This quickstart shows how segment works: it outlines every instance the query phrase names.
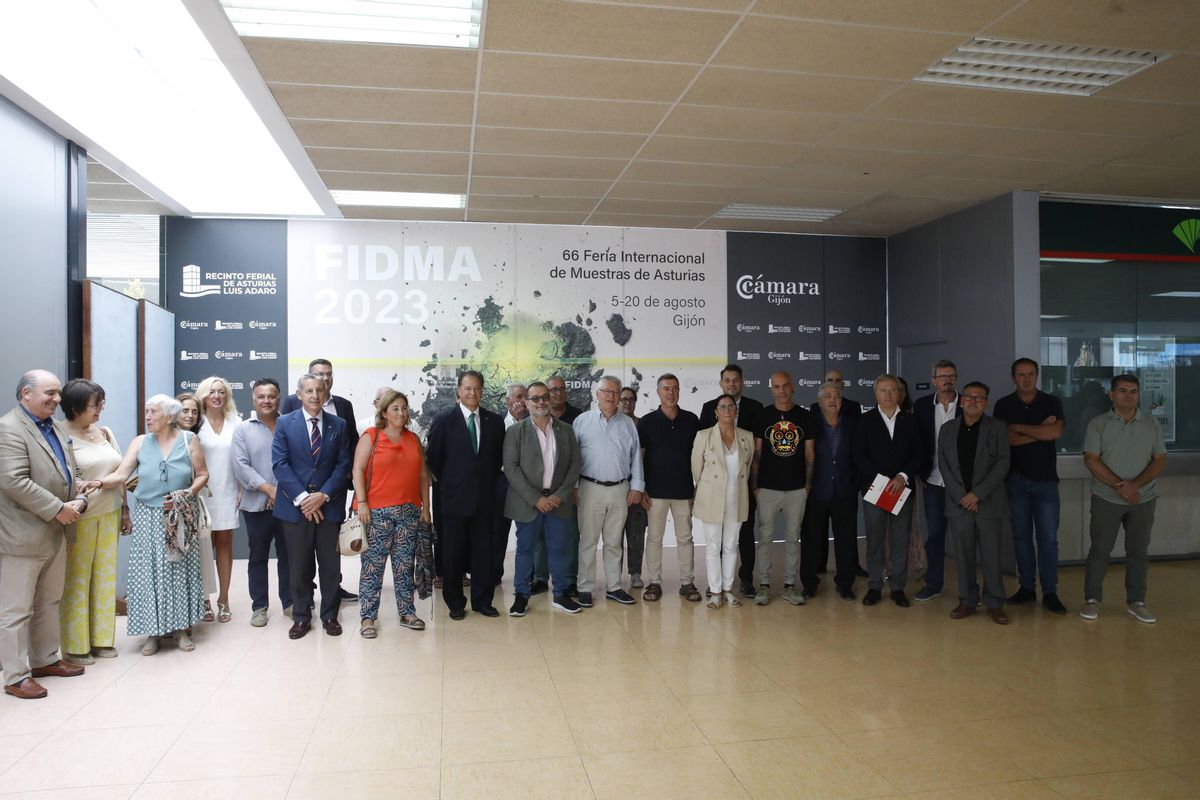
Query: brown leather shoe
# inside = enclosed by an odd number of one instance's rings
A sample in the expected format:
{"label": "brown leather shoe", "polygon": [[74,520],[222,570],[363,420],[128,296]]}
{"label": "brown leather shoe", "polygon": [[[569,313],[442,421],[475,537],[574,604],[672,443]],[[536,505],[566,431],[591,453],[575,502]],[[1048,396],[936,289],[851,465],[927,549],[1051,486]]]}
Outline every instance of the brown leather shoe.
{"label": "brown leather shoe", "polygon": [[295,640],[302,638],[309,632],[311,625],[309,621],[305,620],[303,621],[295,622],[289,630],[288,635],[290,639]]}
{"label": "brown leather shoe", "polygon": [[56,662],[45,666],[32,668],[31,673],[34,678],[53,677],[75,677],[84,674],[85,670],[83,666],[71,664],[61,659]]}
{"label": "brown leather shoe", "polygon": [[342,627],[336,619],[323,622],[324,629],[327,635],[332,636],[340,636],[343,631]]}
{"label": "brown leather shoe", "polygon": [[32,678],[27,678],[17,683],[4,686],[5,693],[20,699],[37,699],[47,697],[47,690],[38,683]]}
{"label": "brown leather shoe", "polygon": [[1010,621],[1002,608],[989,608],[986,613],[996,624],[1005,625],[1009,624]]}
{"label": "brown leather shoe", "polygon": [[976,613],[976,609],[973,605],[969,605],[964,603],[959,603],[953,610],[950,615],[952,619],[963,619]]}

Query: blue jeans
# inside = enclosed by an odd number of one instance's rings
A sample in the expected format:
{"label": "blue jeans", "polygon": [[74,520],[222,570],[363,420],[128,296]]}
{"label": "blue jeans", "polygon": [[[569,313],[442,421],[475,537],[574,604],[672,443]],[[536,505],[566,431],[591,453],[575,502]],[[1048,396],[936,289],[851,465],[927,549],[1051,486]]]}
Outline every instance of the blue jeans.
{"label": "blue jeans", "polygon": [[[577,521],[577,509],[573,508],[568,518],[561,520],[566,527],[566,535],[567,561],[565,567],[565,581],[563,588],[576,583],[578,570],[578,543],[579,533]],[[537,580],[548,580],[552,574],[549,564],[546,543],[543,536],[538,535],[533,543],[532,560],[532,579]]]}
{"label": "blue jeans", "polygon": [[[1056,594],[1059,547],[1057,535],[1060,517],[1060,500],[1058,483],[1050,481],[1033,481],[1017,472],[1007,477],[1007,487],[1010,505],[1016,563],[1020,588],[1034,590],[1039,575],[1043,594]],[[1036,555],[1035,550],[1035,530],[1036,534]]]}
{"label": "blue jeans", "polygon": [[531,593],[530,581],[533,573],[534,541],[544,539],[549,565],[549,570],[554,596],[560,595],[567,589],[567,539],[569,520],[552,513],[540,513],[530,522],[516,521],[517,543],[514,570],[514,589],[516,594],[528,597]]}
{"label": "blue jeans", "polygon": [[241,511],[248,535],[249,555],[247,570],[249,587],[253,610],[269,608],[268,562],[273,541],[277,557],[278,598],[285,609],[292,604],[288,555],[281,522],[273,517],[273,511],[266,510],[258,512]]}
{"label": "blue jeans", "polygon": [[944,582],[945,550],[945,541],[947,524],[945,512],[945,488],[925,483],[923,493],[926,528],[925,546],[928,564],[925,576],[925,588],[941,592]]}

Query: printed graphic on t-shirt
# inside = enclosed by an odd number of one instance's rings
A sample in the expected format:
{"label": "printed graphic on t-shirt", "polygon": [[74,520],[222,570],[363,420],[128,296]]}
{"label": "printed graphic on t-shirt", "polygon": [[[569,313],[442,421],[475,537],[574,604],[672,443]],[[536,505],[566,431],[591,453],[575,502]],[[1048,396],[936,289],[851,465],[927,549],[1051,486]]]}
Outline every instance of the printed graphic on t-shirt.
{"label": "printed graphic on t-shirt", "polygon": [[803,438],[803,432],[799,427],[789,420],[781,419],[766,430],[764,437],[773,455],[784,458],[795,455]]}

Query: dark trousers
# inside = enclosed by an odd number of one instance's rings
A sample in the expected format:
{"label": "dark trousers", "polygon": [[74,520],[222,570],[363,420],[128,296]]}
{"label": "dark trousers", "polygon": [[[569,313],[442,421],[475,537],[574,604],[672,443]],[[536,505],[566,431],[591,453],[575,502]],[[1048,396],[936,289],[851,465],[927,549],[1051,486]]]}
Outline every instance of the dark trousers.
{"label": "dark trousers", "polygon": [[273,541],[277,558],[278,595],[283,609],[293,605],[289,571],[288,551],[281,521],[274,517],[271,510],[256,512],[243,511],[242,515],[248,536],[249,554],[247,571],[249,587],[253,610],[269,608],[268,562],[270,554]]}
{"label": "dark trousers", "polygon": [[315,524],[306,520],[300,523],[283,523],[286,548],[289,557],[291,593],[293,601],[293,622],[311,621],[311,612],[313,605],[313,578],[317,577],[320,589],[320,618],[324,623],[336,619],[339,606],[340,560],[337,550],[337,540],[340,524],[326,517],[321,523]]}
{"label": "dark trousers", "polygon": [[[911,496],[896,516],[863,499],[862,504],[866,530],[869,580],[868,585],[871,589],[882,590],[885,563],[889,565],[891,591],[904,591],[907,578],[907,563],[913,503]],[[885,542],[889,541],[890,532],[890,552],[885,552]]]}
{"label": "dark trousers", "polygon": [[756,546],[755,537],[755,526],[757,502],[754,494],[750,492],[748,517],[742,524],[739,532],[738,545],[740,560],[738,576],[741,583],[753,585],[755,581],[754,571]]}
{"label": "dark trousers", "polygon": [[624,532],[626,548],[626,572],[631,575],[641,575],[646,533],[648,522],[646,509],[640,504],[628,506]]}
{"label": "dark trousers", "polygon": [[1040,577],[1043,594],[1057,594],[1059,548],[1058,531],[1060,516],[1060,499],[1058,483],[1053,481],[1032,481],[1020,473],[1011,473],[1007,479],[1016,563],[1020,587],[1033,591]]}
{"label": "dark trousers", "polygon": [[[925,587],[938,591],[942,590],[944,582],[945,548],[947,521],[945,510],[945,488],[926,483],[923,490],[924,510],[926,525],[925,546],[928,564],[924,580]],[[905,505],[912,505],[912,497]]]}
{"label": "dark trousers", "polygon": [[807,503],[801,537],[801,581],[805,589],[814,594],[820,582],[819,573],[827,564],[828,556],[829,528],[832,523],[836,569],[835,584],[839,590],[850,590],[853,585],[858,562],[857,555],[857,498],[853,496],[840,500],[816,500],[810,496]]}
{"label": "dark trousers", "polygon": [[451,611],[465,610],[466,601],[462,585],[463,573],[469,568],[472,578],[471,587],[471,608],[477,611],[493,604],[495,582],[487,579],[492,572],[495,519],[493,513],[478,511],[470,517],[454,515],[449,508],[442,515],[442,536],[443,600]]}
{"label": "dark trousers", "polygon": [[494,533],[491,551],[492,558],[491,565],[491,580],[494,585],[498,585],[502,581],[504,573],[504,563],[509,535],[512,525],[512,520],[503,515],[509,483],[502,473],[497,482],[496,511],[494,519]]}
{"label": "dark trousers", "polygon": [[533,573],[533,552],[535,540],[544,542],[548,553],[553,592],[556,597],[561,596],[568,586],[566,575],[567,555],[565,545],[567,526],[567,519],[559,516],[555,512],[539,513],[531,522],[517,522],[517,545],[514,570],[515,594],[528,597],[531,593],[530,578]]}
{"label": "dark trousers", "polygon": [[981,517],[974,513],[955,516],[949,520],[949,529],[954,539],[960,602],[972,608],[978,604],[980,596],[976,570],[981,568],[983,574],[984,604],[989,609],[998,609],[1003,607],[1006,598],[1001,563],[1001,539],[1003,524],[1002,519]]}
{"label": "dark trousers", "polygon": [[[578,572],[578,546],[579,540],[578,517],[578,508],[573,506],[571,512],[565,520],[564,544],[566,551],[565,580],[568,586],[576,585]],[[551,568],[549,562],[547,550],[547,544],[543,533],[538,533],[533,543],[533,562],[532,579],[546,581],[551,577]]]}

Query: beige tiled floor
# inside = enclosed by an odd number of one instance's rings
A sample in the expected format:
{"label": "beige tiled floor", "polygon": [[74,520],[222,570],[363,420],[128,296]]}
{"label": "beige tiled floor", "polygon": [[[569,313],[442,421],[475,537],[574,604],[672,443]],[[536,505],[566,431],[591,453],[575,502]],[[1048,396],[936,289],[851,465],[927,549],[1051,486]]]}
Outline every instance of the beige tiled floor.
{"label": "beige tiled floor", "polygon": [[[399,629],[387,586],[378,640],[357,637],[357,607],[343,607],[345,635],[290,641],[276,608],[267,629],[249,628],[243,561],[235,565],[234,623],[200,625],[193,654],[167,646],[150,659],[138,655],[139,641],[120,636],[120,658],[98,663],[79,679],[46,679],[50,697],[34,702],[0,697],[0,800],[19,797],[59,800],[426,798],[675,798],[991,800],[1192,800],[1200,790],[1200,562],[1156,563],[1151,568],[1151,604],[1162,621],[1140,627],[1114,601],[1093,624],[1077,618],[1082,568],[1062,570],[1062,595],[1073,611],[1064,619],[1030,606],[1010,609],[1013,624],[1003,629],[981,616],[952,622],[950,595],[904,610],[886,602],[872,609],[838,600],[824,583],[817,599],[801,609],[782,602],[710,612],[679,597],[671,574],[659,604],[601,604],[574,617],[551,611],[546,595],[534,597],[528,617],[450,621],[441,605],[418,604],[430,627],[422,634]],[[1114,566],[1107,579],[1118,597],[1123,570]],[[345,561],[347,586],[354,586],[353,563]],[[511,603],[510,581],[497,607]]]}

